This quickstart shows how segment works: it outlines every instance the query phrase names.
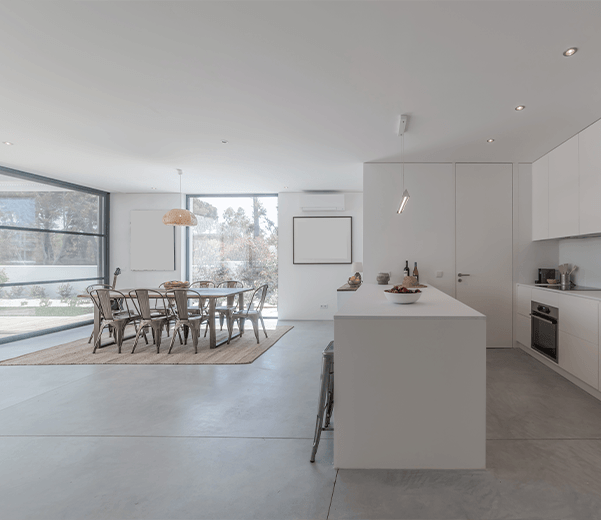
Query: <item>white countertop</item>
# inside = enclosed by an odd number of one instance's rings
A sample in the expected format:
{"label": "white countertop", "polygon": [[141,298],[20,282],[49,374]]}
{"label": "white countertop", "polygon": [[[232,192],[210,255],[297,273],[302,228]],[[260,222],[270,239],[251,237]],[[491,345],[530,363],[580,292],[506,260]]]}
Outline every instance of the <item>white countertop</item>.
{"label": "white countertop", "polygon": [[568,296],[573,297],[577,297],[601,301],[601,288],[597,291],[564,291],[534,284],[528,284],[520,283],[516,285],[534,288],[538,290],[544,290],[555,294],[559,294]]}
{"label": "white countertop", "polygon": [[443,319],[447,318],[468,319],[486,319],[485,316],[428,284],[428,287],[420,289],[423,293],[419,300],[412,304],[395,304],[388,302],[384,294],[384,289],[391,289],[394,285],[379,285],[371,283],[363,283],[361,287],[357,290],[334,316],[334,319],[369,318],[400,319]]}

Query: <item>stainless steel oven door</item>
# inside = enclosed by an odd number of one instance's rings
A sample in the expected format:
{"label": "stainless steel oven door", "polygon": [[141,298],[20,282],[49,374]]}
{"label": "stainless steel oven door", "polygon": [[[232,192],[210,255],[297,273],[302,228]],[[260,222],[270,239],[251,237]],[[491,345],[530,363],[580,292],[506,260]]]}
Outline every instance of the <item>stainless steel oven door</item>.
{"label": "stainless steel oven door", "polygon": [[531,315],[532,320],[531,333],[531,347],[538,352],[544,355],[558,364],[558,320],[533,312]]}

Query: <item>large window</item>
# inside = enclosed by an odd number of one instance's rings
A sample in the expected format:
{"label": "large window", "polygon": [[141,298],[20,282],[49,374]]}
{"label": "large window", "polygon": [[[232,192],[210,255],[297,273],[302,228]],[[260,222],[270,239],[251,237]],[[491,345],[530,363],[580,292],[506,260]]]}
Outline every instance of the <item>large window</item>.
{"label": "large window", "polygon": [[0,343],[88,323],[93,317],[93,310],[89,300],[77,297],[88,285],[107,282],[108,206],[108,194],[103,192],[0,167]]}
{"label": "large window", "polygon": [[218,282],[225,280],[240,280],[245,286],[252,287],[267,283],[269,288],[263,315],[267,317],[277,317],[278,273],[277,250],[278,244],[277,195],[214,196],[188,195],[188,209],[194,212],[198,220],[198,225],[190,229],[188,237],[188,280],[209,280]]}

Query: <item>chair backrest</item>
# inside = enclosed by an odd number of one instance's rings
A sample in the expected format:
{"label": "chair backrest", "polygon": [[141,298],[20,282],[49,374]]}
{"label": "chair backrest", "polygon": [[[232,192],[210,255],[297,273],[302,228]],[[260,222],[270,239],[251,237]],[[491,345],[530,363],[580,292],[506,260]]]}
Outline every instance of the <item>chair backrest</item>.
{"label": "chair backrest", "polygon": [[190,288],[214,288],[216,284],[212,281],[207,281],[209,280],[205,281],[197,281],[193,282],[190,286]]}
{"label": "chair backrest", "polygon": [[227,281],[223,281],[218,284],[217,283],[217,288],[243,288],[244,286],[242,282],[235,280],[225,280]]}
{"label": "chair backrest", "polygon": [[119,291],[103,288],[90,291],[90,297],[96,302],[101,313],[105,320],[111,321],[115,319],[112,306],[115,299],[120,299],[125,303],[125,307],[124,311],[131,315],[127,301],[127,299],[125,295]]}
{"label": "chair backrest", "polygon": [[255,310],[259,312],[262,312],[266,297],[268,288],[268,283],[260,286],[254,291],[247,308],[247,310]]}
{"label": "chair backrest", "polygon": [[175,310],[178,320],[183,321],[189,320],[190,318],[188,303],[188,297],[193,296],[200,298],[200,295],[197,291],[188,289],[173,289],[166,292],[166,297],[171,300],[175,301]]}
{"label": "chair backrest", "polygon": [[163,300],[163,306],[165,309],[167,305],[163,294],[158,291],[150,289],[137,289],[130,291],[129,295],[137,311],[144,320],[148,320],[151,319],[151,311],[152,309],[150,299],[150,295],[156,300],[155,307],[159,300]]}
{"label": "chair backrest", "polygon": [[102,289],[100,288],[110,289],[113,287],[107,284],[93,284],[87,287],[86,286],[86,291],[89,295],[92,290],[93,290]]}

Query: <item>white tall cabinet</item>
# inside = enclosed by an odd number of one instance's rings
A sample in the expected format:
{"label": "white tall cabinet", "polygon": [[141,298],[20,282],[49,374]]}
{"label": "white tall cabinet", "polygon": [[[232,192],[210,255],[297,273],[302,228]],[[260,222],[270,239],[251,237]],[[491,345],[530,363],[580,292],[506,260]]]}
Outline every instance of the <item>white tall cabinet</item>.
{"label": "white tall cabinet", "polygon": [[549,156],[548,154],[533,163],[532,168],[532,240],[538,240],[549,238]]}
{"label": "white tall cabinet", "polygon": [[601,233],[601,152],[601,119],[533,163],[532,168],[532,241],[595,234]]}
{"label": "white tall cabinet", "polygon": [[580,206],[579,210],[580,220],[580,234],[601,233],[601,120],[579,133],[579,194]]}
{"label": "white tall cabinet", "polygon": [[548,153],[549,183],[549,238],[554,238],[579,235],[579,194],[578,181],[579,177],[578,166],[578,134]]}

